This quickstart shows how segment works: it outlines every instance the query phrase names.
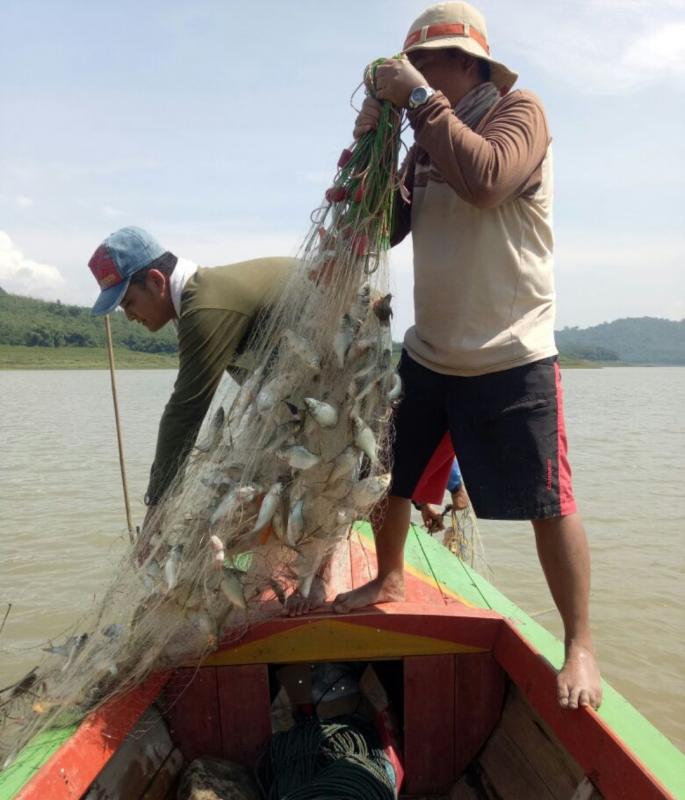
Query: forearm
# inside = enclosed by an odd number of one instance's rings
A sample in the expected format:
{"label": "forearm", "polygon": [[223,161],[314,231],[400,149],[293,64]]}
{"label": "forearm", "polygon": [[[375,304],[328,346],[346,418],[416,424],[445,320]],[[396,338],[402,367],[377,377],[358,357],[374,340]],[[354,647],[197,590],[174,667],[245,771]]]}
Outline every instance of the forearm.
{"label": "forearm", "polygon": [[202,398],[194,403],[179,403],[172,395],[161,418],[158,434],[154,461],[151,468],[146,500],[147,504],[157,504],[174,479],[189,453],[196,439],[206,412],[211,402],[211,396]]}
{"label": "forearm", "polygon": [[433,166],[462,199],[480,208],[495,207],[524,191],[532,175],[542,162],[549,143],[547,127],[542,109],[531,99],[524,97],[504,100],[479,133],[475,133],[455,115],[446,97],[438,91],[425,105],[408,114],[414,130],[417,145],[427,152]]}
{"label": "forearm", "polygon": [[212,399],[224,373],[231,364],[235,351],[246,332],[249,320],[243,315],[236,312],[203,309],[191,315],[183,316],[179,330],[179,372],[172,395],[165,409],[160,423],[155,458],[151,471],[147,502],[157,502],[170,485],[192,448]]}

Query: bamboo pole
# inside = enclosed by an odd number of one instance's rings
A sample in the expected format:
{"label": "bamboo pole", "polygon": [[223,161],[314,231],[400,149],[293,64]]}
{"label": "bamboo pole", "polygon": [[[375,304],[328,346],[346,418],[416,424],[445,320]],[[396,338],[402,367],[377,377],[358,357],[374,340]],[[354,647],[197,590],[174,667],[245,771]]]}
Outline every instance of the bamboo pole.
{"label": "bamboo pole", "polygon": [[106,334],[107,346],[110,370],[111,385],[115,419],[121,476],[127,524],[130,541],[133,544],[135,540],[133,530],[124,459],[123,444],[118,404],[115,375],[115,370],[110,320],[109,315],[105,315],[104,319]]}

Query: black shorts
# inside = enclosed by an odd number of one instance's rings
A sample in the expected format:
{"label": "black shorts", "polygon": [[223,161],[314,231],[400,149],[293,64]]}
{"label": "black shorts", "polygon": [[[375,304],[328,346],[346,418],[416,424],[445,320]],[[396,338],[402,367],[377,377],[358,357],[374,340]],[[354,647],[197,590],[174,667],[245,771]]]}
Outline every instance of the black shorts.
{"label": "black shorts", "polygon": [[556,356],[504,371],[473,377],[460,377],[437,373],[418,364],[403,351],[399,367],[404,393],[394,415],[393,476],[389,494],[421,501],[441,503],[453,455],[457,455],[464,482],[477,516],[490,519],[525,520],[564,516],[575,512],[564,420],[560,371]]}

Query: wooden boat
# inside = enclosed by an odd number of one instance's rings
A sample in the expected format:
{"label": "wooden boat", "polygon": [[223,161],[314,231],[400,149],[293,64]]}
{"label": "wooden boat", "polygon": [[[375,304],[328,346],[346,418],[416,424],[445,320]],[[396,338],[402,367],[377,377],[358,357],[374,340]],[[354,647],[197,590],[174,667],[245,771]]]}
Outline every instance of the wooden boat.
{"label": "wooden boat", "polygon": [[[199,667],[193,665],[150,678],[143,686],[107,704],[76,728],[48,731],[26,748],[14,764],[0,776],[0,800],[62,800],[68,798],[151,800],[174,797],[174,785],[182,766],[199,755],[219,756],[251,766],[272,732],[270,682],[277,664],[364,661],[381,666],[394,677],[396,708],[401,718],[402,741],[398,751],[404,774],[400,797],[587,800],[591,798],[685,798],[685,757],[609,685],[601,710],[562,711],[555,701],[555,670],[561,663],[562,645],[481,577],[417,527],[410,534],[406,550],[407,600],[343,616],[322,612],[299,618],[275,617],[250,629],[240,641],[220,648]],[[359,526],[337,556],[334,592],[365,583],[375,570],[373,539],[367,526]],[[156,710],[154,701],[166,697],[163,714]]]}

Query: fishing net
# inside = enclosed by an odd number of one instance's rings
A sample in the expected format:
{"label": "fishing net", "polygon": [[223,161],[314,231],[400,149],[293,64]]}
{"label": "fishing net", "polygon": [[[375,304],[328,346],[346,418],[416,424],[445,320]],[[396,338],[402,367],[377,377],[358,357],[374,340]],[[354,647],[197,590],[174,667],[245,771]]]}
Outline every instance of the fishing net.
{"label": "fishing net", "polygon": [[365,518],[389,486],[388,433],[391,406],[402,390],[393,365],[386,255],[389,248],[400,141],[401,113],[385,102],[377,130],[363,136],[341,155],[333,185],[314,214],[294,275],[253,336],[240,364],[246,377],[235,397],[225,396],[208,427],[205,446],[194,450],[146,528],[146,541],[139,541],[122,561],[85,631],[49,648],[44,662],[0,696],[0,749],[9,761],[39,730],[75,722],[112,697],[140,684],[151,672],[199,661],[220,644],[238,640],[251,624],[282,611],[282,597],[294,591],[308,597],[326,560],[347,535],[352,521]]}

